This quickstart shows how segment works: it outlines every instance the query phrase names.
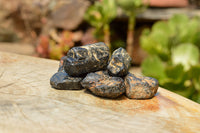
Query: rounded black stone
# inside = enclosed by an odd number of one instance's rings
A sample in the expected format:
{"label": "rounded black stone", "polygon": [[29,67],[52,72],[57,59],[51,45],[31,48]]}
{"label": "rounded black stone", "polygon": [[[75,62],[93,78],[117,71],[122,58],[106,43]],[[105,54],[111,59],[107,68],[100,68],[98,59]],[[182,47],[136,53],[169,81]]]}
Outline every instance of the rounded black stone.
{"label": "rounded black stone", "polygon": [[81,81],[81,85],[85,88],[88,89],[94,94],[101,97],[110,98],[114,98],[118,97],[124,93],[125,91],[125,87],[124,80],[120,77],[113,77],[109,76],[108,72],[106,71],[98,71],[98,72],[86,74],[88,75]]}
{"label": "rounded black stone", "polygon": [[129,55],[126,51],[126,50],[122,48],[118,48],[118,49],[114,51],[112,55],[110,60],[109,61],[107,68],[110,75],[113,76],[117,76],[122,77],[127,75],[128,73],[128,72],[130,65],[131,61],[131,57]]}
{"label": "rounded black stone", "polygon": [[90,44],[78,47],[75,47],[69,50],[67,56],[64,61],[64,70],[71,76],[81,76],[88,73],[106,69],[108,63],[109,57],[109,49],[106,45],[105,43],[100,42],[98,43]]}
{"label": "rounded black stone", "polygon": [[78,90],[83,89],[80,83],[81,82],[83,78],[81,77],[73,77],[69,76],[66,72],[62,71],[56,73],[51,77],[50,82],[51,86],[56,89],[67,90]]}

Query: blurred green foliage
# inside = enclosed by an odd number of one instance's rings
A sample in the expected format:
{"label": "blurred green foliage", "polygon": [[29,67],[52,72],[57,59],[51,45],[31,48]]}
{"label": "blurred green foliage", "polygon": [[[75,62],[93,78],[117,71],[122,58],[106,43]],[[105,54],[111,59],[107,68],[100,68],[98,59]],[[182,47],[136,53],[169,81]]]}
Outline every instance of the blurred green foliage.
{"label": "blurred green foliage", "polygon": [[109,24],[116,16],[116,7],[115,0],[102,0],[102,2],[99,1],[95,2],[95,4],[89,7],[84,17],[85,17],[85,18],[90,24],[96,28],[96,30],[100,30],[105,24]]}
{"label": "blurred green foliage", "polygon": [[90,6],[86,12],[84,17],[86,21],[90,23],[94,28],[95,26],[95,33],[96,37],[97,37],[103,33],[104,35],[104,40],[106,44],[110,46],[110,27],[109,25],[112,20],[116,17],[117,13],[117,8],[115,0],[103,0],[101,1],[96,1],[94,5]]}
{"label": "blurred green foliage", "polygon": [[19,38],[15,32],[13,30],[5,28],[1,26],[0,27],[0,42],[13,42],[19,40]]}
{"label": "blurred green foliage", "polygon": [[116,0],[117,4],[126,14],[129,18],[128,21],[127,38],[126,42],[127,44],[126,49],[129,55],[132,56],[133,54],[134,37],[135,25],[136,18],[135,18],[138,13],[139,13],[145,9],[146,5],[147,4],[144,4],[142,0]]}
{"label": "blurred green foliage", "polygon": [[142,0],[116,0],[117,4],[118,6],[119,4],[119,7],[123,9],[128,16],[133,16],[131,15],[139,13],[143,10],[141,9],[145,9],[146,5],[144,4]]}
{"label": "blurred green foliage", "polygon": [[185,15],[178,14],[180,15],[174,15],[170,20],[166,21],[160,21],[154,24],[151,30],[147,29],[144,30],[142,35],[140,39],[141,45],[144,50],[148,52],[149,57],[144,60],[142,64],[142,70],[145,75],[154,77],[158,79],[161,86],[165,88],[180,94],[197,102],[200,103],[200,43],[200,18],[197,17],[189,18]]}
{"label": "blurred green foliage", "polygon": [[111,47],[110,38],[110,23],[117,15],[117,9],[118,7],[122,9],[124,12],[129,18],[128,22],[127,37],[127,42],[126,40],[127,45],[126,47],[129,54],[132,55],[133,46],[134,42],[134,35],[135,19],[136,15],[145,9],[148,6],[141,0],[100,0],[102,1],[97,1],[93,4],[95,5],[90,6],[86,12],[84,17],[86,21],[90,23],[90,25],[94,27],[95,29],[95,36],[98,40],[102,40],[103,37],[104,38],[104,42],[112,49],[113,49],[119,44],[116,44],[112,42],[112,46]]}
{"label": "blurred green foliage", "polygon": [[67,54],[68,50],[74,46],[75,44],[73,40],[73,35],[74,37],[75,32],[67,31],[62,31],[62,32],[58,34],[55,30],[51,30],[48,36],[40,36],[40,39],[38,44],[36,48],[36,49],[38,56],[46,58],[52,58],[50,59],[60,60],[61,58],[62,57]]}

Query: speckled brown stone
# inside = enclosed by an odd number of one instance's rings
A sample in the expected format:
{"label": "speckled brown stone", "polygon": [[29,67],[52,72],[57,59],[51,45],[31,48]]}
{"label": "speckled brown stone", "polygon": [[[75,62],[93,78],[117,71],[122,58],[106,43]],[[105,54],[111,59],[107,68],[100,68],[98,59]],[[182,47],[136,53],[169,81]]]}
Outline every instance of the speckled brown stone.
{"label": "speckled brown stone", "polygon": [[67,56],[67,57],[64,61],[64,70],[71,76],[81,76],[88,73],[97,71],[101,70],[106,69],[108,63],[109,57],[109,48],[104,43],[100,42],[98,43],[90,44],[78,47],[75,47],[69,50]]}
{"label": "speckled brown stone", "polygon": [[108,71],[111,76],[118,76],[122,77],[127,75],[128,73],[128,72],[130,65],[131,61],[131,57],[129,55],[126,51],[126,50],[122,48],[118,48],[118,49],[114,51],[112,55],[108,65],[107,67]]}
{"label": "speckled brown stone", "polygon": [[81,82],[83,78],[81,77],[73,77],[69,76],[66,72],[62,71],[56,73],[51,77],[50,82],[51,86],[56,89],[65,90],[78,90],[83,89],[83,88],[80,83]]}
{"label": "speckled brown stone", "polygon": [[147,77],[137,76],[130,73],[125,77],[126,94],[127,97],[133,99],[147,99],[151,98],[156,94],[158,87],[158,82],[155,78]]}
{"label": "speckled brown stone", "polygon": [[104,97],[107,98],[115,98],[121,95],[125,92],[125,87],[124,80],[120,77],[112,77],[108,75],[107,71],[98,71],[98,72],[86,74],[88,75],[82,80],[81,84],[84,88],[88,89],[94,94],[98,96]]}

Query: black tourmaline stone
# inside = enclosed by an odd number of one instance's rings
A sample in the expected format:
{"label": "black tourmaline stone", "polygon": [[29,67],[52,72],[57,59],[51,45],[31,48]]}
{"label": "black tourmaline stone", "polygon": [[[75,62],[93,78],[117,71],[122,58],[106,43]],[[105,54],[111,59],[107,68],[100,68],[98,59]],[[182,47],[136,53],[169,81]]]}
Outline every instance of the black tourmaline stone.
{"label": "black tourmaline stone", "polygon": [[130,73],[125,77],[125,79],[126,93],[127,97],[133,99],[131,98],[136,99],[148,99],[153,97],[156,93],[158,89],[158,81],[156,79],[149,77],[142,77],[141,75],[141,77],[134,75]]}
{"label": "black tourmaline stone", "polygon": [[88,75],[81,81],[81,84],[85,89],[89,89],[92,93],[98,96],[104,97],[107,98],[115,98],[121,95],[125,92],[125,87],[124,80],[120,77],[113,77],[109,76],[108,72],[106,71],[98,71],[98,72],[86,74]]}
{"label": "black tourmaline stone", "polygon": [[106,69],[108,63],[109,57],[109,49],[106,45],[105,43],[101,42],[98,43],[90,44],[84,46],[76,47],[73,48],[69,50],[67,54],[67,58],[64,61],[64,70],[71,76],[81,76],[90,72],[94,72],[100,70]]}
{"label": "black tourmaline stone", "polygon": [[65,90],[78,90],[82,89],[82,87],[80,83],[81,82],[83,78],[81,77],[70,77],[66,72],[62,71],[56,73],[51,77],[50,82],[51,86],[56,89]]}
{"label": "black tourmaline stone", "polygon": [[64,62],[64,61],[67,57],[68,56],[63,56],[60,60],[58,72],[63,71],[64,73],[64,64],[63,66]]}
{"label": "black tourmaline stone", "polygon": [[107,67],[108,71],[111,76],[118,76],[122,77],[127,75],[128,73],[128,72],[130,65],[131,61],[131,57],[128,54],[125,49],[121,48],[118,48],[118,49],[114,51],[112,55],[108,65]]}

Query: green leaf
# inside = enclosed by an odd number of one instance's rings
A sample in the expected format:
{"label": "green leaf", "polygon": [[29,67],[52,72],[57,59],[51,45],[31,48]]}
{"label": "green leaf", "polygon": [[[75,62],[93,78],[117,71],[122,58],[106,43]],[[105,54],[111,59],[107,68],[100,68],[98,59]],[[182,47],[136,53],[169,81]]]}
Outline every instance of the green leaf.
{"label": "green leaf", "polygon": [[65,54],[70,48],[69,45],[65,45],[62,49]]}
{"label": "green leaf", "polygon": [[194,43],[200,50],[200,28],[194,36],[193,35]]}
{"label": "green leaf", "polygon": [[168,38],[164,31],[160,30],[156,30],[152,31],[149,35],[148,32],[149,31],[144,31],[142,37],[140,39],[142,48],[148,52],[148,53],[152,55],[156,54],[157,55],[163,60],[167,60],[169,57],[169,51]]}
{"label": "green leaf", "polygon": [[145,29],[147,30],[144,30],[141,37],[140,36],[140,41],[142,48],[150,54],[154,54],[155,51],[153,46],[154,46],[155,43],[153,39],[150,39],[152,38],[148,35],[151,34],[147,32],[150,30]]}
{"label": "green leaf", "polygon": [[180,28],[186,28],[183,26],[186,26],[189,21],[189,19],[186,15],[182,14],[176,14],[168,21],[170,22],[168,22],[171,28],[173,28],[173,30],[176,30]]}
{"label": "green leaf", "polygon": [[200,78],[195,78],[197,79],[193,79],[193,83],[196,90],[198,90],[199,94],[200,92]]}
{"label": "green leaf", "polygon": [[155,43],[154,47],[159,54],[168,54],[168,38],[165,33],[159,30],[156,31],[151,33],[150,38],[151,36],[151,39],[155,41]]}
{"label": "green leaf", "polygon": [[199,103],[200,103],[200,92],[194,91],[193,95],[190,96],[190,100],[191,99]]}
{"label": "green leaf", "polygon": [[133,8],[139,7],[143,4],[141,0],[117,0],[117,4],[122,8],[125,10],[129,11],[133,11],[135,9]]}
{"label": "green leaf", "polygon": [[200,64],[198,64],[196,65],[191,67],[190,72],[189,70],[190,78],[199,78],[200,76]]}
{"label": "green leaf", "polygon": [[180,34],[181,43],[186,43],[184,42],[191,43],[195,43],[196,39],[196,35],[199,30],[200,30],[199,27],[199,22],[198,20],[193,18],[193,19],[190,20],[187,24],[187,28],[182,28]]}
{"label": "green leaf", "polygon": [[199,60],[199,51],[197,47],[195,45],[191,44],[182,44],[180,45],[175,47],[172,51],[172,63],[175,65],[182,64],[184,68],[185,71],[189,70],[192,65],[194,65],[198,64]]}
{"label": "green leaf", "polygon": [[200,94],[200,64],[197,65],[193,66],[192,66],[189,72],[189,75],[192,80],[194,86],[196,90],[198,90]]}
{"label": "green leaf", "polygon": [[103,17],[101,13],[99,12],[100,8],[101,7],[97,6],[99,4],[95,4],[97,5],[91,6],[89,7],[85,14],[84,19],[90,23],[90,24],[96,28],[98,28],[98,29],[102,27],[103,26],[102,17]]}
{"label": "green leaf", "polygon": [[167,76],[170,78],[174,79],[175,80],[179,79],[183,77],[184,70],[182,65],[180,64],[179,64],[175,66],[167,66],[165,71]]}
{"label": "green leaf", "polygon": [[186,88],[184,87],[180,90],[174,90],[172,91],[178,94],[188,98],[192,96],[190,95],[193,95],[193,89],[191,88]]}
{"label": "green leaf", "polygon": [[174,79],[166,79],[162,80],[160,83],[160,81],[158,82],[162,85],[161,86],[169,90],[174,91],[185,91],[184,88],[185,88],[184,83],[175,81]]}
{"label": "green leaf", "polygon": [[142,11],[144,8],[145,10],[146,5],[144,4],[142,0],[116,0],[118,6],[122,8],[125,12],[126,14],[127,12],[127,15],[135,14]]}
{"label": "green leaf", "polygon": [[162,82],[160,82],[162,86],[166,87],[166,88],[171,90],[173,91],[177,90],[175,91],[182,90],[183,92],[183,88],[186,88],[185,83],[188,79],[188,74],[184,72],[183,66],[180,64],[175,66],[167,65],[165,71],[165,72],[167,76],[167,78],[163,79]]}
{"label": "green leaf", "polygon": [[85,14],[84,19],[87,21],[98,30],[104,26],[102,25],[108,24],[115,18],[117,14],[116,9],[117,11],[117,8],[115,0],[104,0],[101,2],[97,1],[96,3],[95,1],[95,4],[89,7]]}
{"label": "green leaf", "polygon": [[168,22],[170,33],[170,39],[171,39],[170,41],[172,46],[174,45],[178,45],[179,43],[183,43],[182,41],[183,35],[184,37],[186,33],[187,35],[187,28],[186,28],[188,25],[189,19],[186,15],[182,14],[177,14],[173,16]]}
{"label": "green leaf", "polygon": [[168,21],[161,21],[154,24],[151,31],[148,29],[144,30],[140,39],[140,43],[143,49],[148,52],[149,56],[142,64],[142,70],[145,75],[154,77],[158,79],[161,86],[174,92],[196,101],[200,103],[200,62],[199,58],[200,38],[200,28],[199,21],[200,23],[200,18],[196,17],[197,18],[189,18],[185,15],[179,15],[175,15]]}
{"label": "green leaf", "polygon": [[117,13],[117,8],[115,0],[103,0],[102,3],[102,12],[104,19],[104,24],[108,24],[109,23],[116,17]]}
{"label": "green leaf", "polygon": [[54,46],[50,48],[50,52],[49,55],[51,59],[55,59],[59,60],[62,56],[63,52],[61,47],[57,45],[55,46]]}
{"label": "green leaf", "polygon": [[166,78],[165,70],[163,62],[158,58],[160,57],[153,55],[155,56],[151,56],[145,59],[143,62],[141,68],[142,66],[142,71],[144,75],[153,77],[159,79],[157,80],[161,80],[165,78]]}
{"label": "green leaf", "polygon": [[161,32],[165,33],[166,36],[169,36],[171,31],[170,31],[168,23],[164,21],[159,21],[155,23],[152,28],[152,32],[160,31]]}

